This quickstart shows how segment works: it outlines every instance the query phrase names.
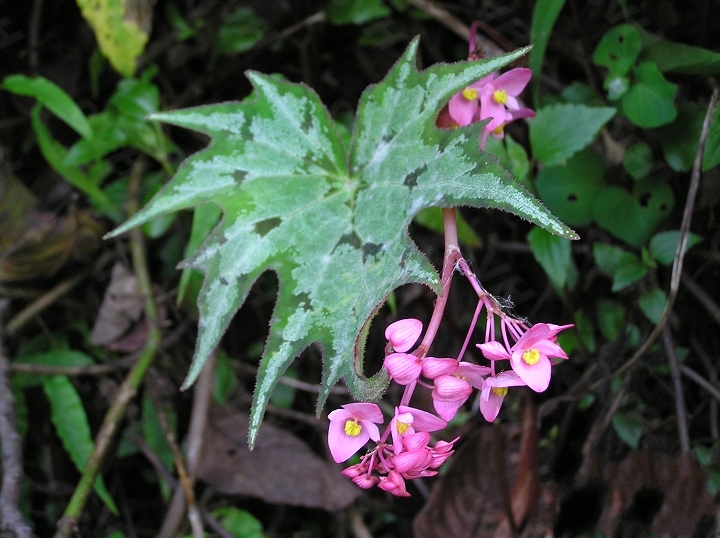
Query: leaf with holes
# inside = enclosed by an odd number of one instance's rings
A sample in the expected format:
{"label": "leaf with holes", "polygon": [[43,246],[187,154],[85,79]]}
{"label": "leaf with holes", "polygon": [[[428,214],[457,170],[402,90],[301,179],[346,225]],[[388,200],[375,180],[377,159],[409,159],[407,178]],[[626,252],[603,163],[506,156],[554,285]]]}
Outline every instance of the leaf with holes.
{"label": "leaf with holes", "polygon": [[240,103],[226,103],[154,115],[154,119],[201,131],[214,139],[208,148],[185,161],[169,184],[138,214],[112,233],[116,235],[162,214],[213,202],[223,208],[223,219],[187,265],[205,272],[205,280],[198,300],[200,313],[199,332],[194,361],[184,386],[191,385],[260,274],[270,269],[278,274],[279,293],[257,379],[249,433],[251,446],[275,383],[298,354],[316,342],[325,358],[319,404],[321,408],[333,384],[343,377],[356,399],[378,400],[389,381],[384,370],[370,378],[363,377],[364,332],[378,307],[395,288],[406,283],[423,283],[440,292],[438,274],[410,240],[406,228],[421,209],[463,205],[498,208],[512,212],[564,237],[576,236],[515,182],[493,157],[477,150],[481,124],[445,130],[435,127],[436,116],[453,94],[525,53],[524,49],[485,61],[433,66],[419,73],[414,64],[419,43],[416,39],[382,82],[367,89],[362,95],[350,147],[345,147],[331,117],[314,92],[308,87],[250,71],[247,75],[254,87],[252,95]]}

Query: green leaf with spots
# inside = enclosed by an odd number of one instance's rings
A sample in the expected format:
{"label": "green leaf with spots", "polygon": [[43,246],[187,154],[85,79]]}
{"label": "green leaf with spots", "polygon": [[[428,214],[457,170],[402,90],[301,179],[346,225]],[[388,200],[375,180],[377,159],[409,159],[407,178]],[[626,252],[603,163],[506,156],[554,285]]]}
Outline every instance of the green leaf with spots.
{"label": "green leaf with spots", "polygon": [[311,88],[254,72],[247,73],[255,91],[243,102],[227,103],[153,115],[156,119],[202,132],[214,139],[208,148],[185,161],[171,182],[138,214],[112,233],[118,235],[159,215],[212,202],[223,208],[223,219],[186,265],[206,273],[199,299],[199,332],[194,360],[184,386],[191,385],[258,277],[268,269],[278,274],[279,292],[259,370],[251,415],[250,444],[254,442],[267,402],[278,380],[299,353],[315,342],[324,358],[320,408],[333,385],[342,377],[356,399],[375,400],[383,394],[389,379],[384,370],[367,379],[363,373],[363,334],[376,311],[393,289],[408,283],[422,283],[440,291],[438,274],[408,237],[408,224],[424,208],[458,206],[491,207],[512,212],[566,238],[576,236],[512,179],[493,157],[477,150],[482,123],[458,129],[437,129],[436,116],[454,93],[526,53],[526,49],[484,61],[432,66],[420,73],[414,66],[419,42],[415,39],[384,80],[363,92],[349,148],[344,142],[328,112]]}

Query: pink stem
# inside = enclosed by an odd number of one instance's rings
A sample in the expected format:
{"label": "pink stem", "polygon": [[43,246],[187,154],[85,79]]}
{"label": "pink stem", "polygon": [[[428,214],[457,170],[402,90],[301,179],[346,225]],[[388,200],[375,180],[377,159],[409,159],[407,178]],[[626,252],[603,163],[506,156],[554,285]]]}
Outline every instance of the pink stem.
{"label": "pink stem", "polygon": [[421,358],[425,357],[438,331],[448,298],[453,273],[457,262],[462,258],[459,250],[458,242],[456,216],[456,212],[455,208],[443,208],[443,217],[445,241],[445,250],[443,266],[441,277],[442,293],[438,297],[426,332],[420,345],[413,353]]}

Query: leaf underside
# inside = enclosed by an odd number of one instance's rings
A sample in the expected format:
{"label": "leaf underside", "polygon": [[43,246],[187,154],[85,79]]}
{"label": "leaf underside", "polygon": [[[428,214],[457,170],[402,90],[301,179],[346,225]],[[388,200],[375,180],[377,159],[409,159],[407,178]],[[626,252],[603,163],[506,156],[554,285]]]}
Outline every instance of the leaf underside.
{"label": "leaf underside", "polygon": [[155,119],[203,132],[213,139],[208,148],[184,161],[175,176],[143,210],[111,234],[118,235],[157,216],[211,202],[223,207],[223,219],[187,265],[206,273],[198,303],[200,314],[198,339],[192,366],[185,382],[186,388],[196,379],[209,353],[215,348],[258,276],[269,269],[278,273],[279,291],[255,389],[249,436],[251,447],[275,383],[295,357],[313,342],[323,354],[323,380],[317,408],[321,409],[331,388],[342,377],[357,400],[377,400],[389,382],[384,370],[370,378],[363,377],[359,334],[391,291],[406,283],[423,283],[440,292],[438,274],[408,237],[407,228],[413,216],[426,207],[475,206],[508,210],[566,238],[576,236],[512,179],[495,158],[478,150],[479,124],[447,131],[434,127],[437,114],[453,94],[525,53],[523,49],[485,61],[438,65],[419,72],[414,65],[419,41],[415,39],[382,82],[369,88],[362,94],[350,148],[344,146],[326,109],[311,88],[253,72],[247,74],[255,90],[246,100],[153,115]]}

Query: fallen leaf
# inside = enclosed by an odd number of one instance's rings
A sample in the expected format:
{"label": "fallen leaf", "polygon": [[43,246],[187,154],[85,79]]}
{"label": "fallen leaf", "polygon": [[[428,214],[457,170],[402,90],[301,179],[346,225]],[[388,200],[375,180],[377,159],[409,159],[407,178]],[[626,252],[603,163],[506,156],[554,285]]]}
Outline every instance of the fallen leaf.
{"label": "fallen leaf", "polygon": [[198,477],[216,490],[225,494],[257,497],[269,503],[318,508],[333,511],[344,509],[361,495],[362,491],[339,473],[338,467],[321,459],[302,441],[287,431],[266,423],[262,424],[252,453],[248,448],[247,441],[249,412],[216,407],[211,413],[198,470]]}
{"label": "fallen leaf", "polygon": [[[511,536],[512,532],[507,513],[499,467],[495,462],[504,461],[508,485],[514,484],[510,500],[515,519],[520,522],[527,520],[521,536],[545,536],[552,525],[557,508],[557,498],[554,485],[540,487],[537,465],[538,438],[535,409],[530,398],[525,398],[522,428],[497,424],[492,427],[481,427],[464,442],[450,461],[452,466],[435,482],[430,498],[413,522],[415,536],[426,538],[478,538]],[[495,452],[499,447],[502,460],[498,460]]]}
{"label": "fallen leaf", "polygon": [[118,262],[113,266],[110,282],[107,288],[90,336],[90,340],[93,345],[103,346],[109,349],[117,350],[113,344],[119,341],[142,316],[144,303],[134,274]]}

